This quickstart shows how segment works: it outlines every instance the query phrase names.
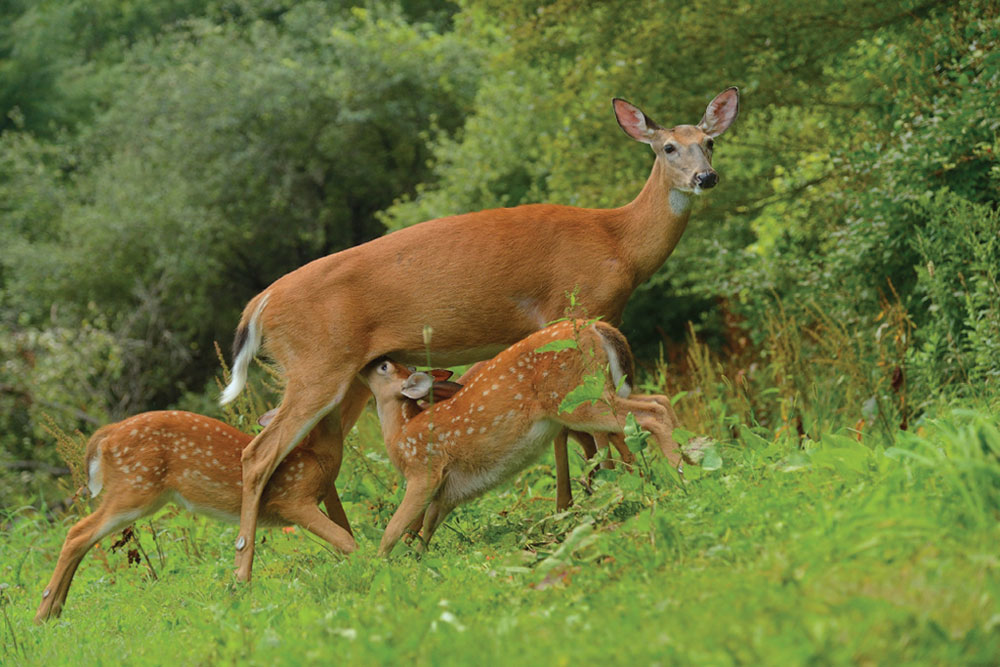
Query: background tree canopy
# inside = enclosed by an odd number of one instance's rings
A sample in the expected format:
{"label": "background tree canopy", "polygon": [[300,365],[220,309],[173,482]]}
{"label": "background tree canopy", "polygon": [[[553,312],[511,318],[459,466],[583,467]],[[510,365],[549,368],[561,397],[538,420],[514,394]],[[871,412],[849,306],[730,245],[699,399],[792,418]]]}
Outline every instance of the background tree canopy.
{"label": "background tree canopy", "polygon": [[716,151],[721,187],[699,200],[686,235],[666,266],[631,299],[624,330],[647,359],[685,339],[685,324],[748,368],[771,353],[759,346],[776,311],[802,319],[806,337],[820,315],[837,322],[861,348],[881,345],[887,302],[903,310],[910,323],[894,364],[905,367],[915,405],[951,397],[994,396],[1000,371],[1000,247],[998,215],[1000,92],[1000,10],[994,2],[825,0],[809,3],[718,0],[709,11],[682,2],[487,0],[381,3],[151,0],[143,3],[43,0],[6,3],[0,11],[0,354],[0,459],[56,458],[39,426],[45,413],[65,429],[177,404],[209,411],[218,370],[212,342],[228,347],[242,304],[271,281],[308,261],[409,224],[451,213],[538,201],[614,207],[631,200],[647,177],[652,156],[617,130],[609,102],[624,96],[662,124],[696,123],[710,98],[730,84],[742,89],[742,115]]}

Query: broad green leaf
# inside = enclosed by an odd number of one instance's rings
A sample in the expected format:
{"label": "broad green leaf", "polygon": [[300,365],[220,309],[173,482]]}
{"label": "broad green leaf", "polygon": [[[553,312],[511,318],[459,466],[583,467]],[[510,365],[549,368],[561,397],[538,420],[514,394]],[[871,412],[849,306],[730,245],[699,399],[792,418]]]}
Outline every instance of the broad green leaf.
{"label": "broad green leaf", "polygon": [[740,425],[740,438],[743,442],[747,446],[759,449],[767,449],[770,444],[767,440],[758,435],[745,425]]}
{"label": "broad green leaf", "polygon": [[672,433],[672,436],[677,443],[683,446],[694,436],[694,433],[680,427],[675,427]]}
{"label": "broad green leaf", "polygon": [[559,407],[559,412],[571,412],[581,405],[588,402],[593,404],[600,400],[604,394],[605,384],[605,374],[603,369],[583,377],[583,383],[576,387],[565,396]]}
{"label": "broad green leaf", "polygon": [[711,446],[704,450],[704,456],[701,462],[700,466],[703,470],[710,471],[718,470],[722,467],[723,463],[722,459],[715,446]]}
{"label": "broad green leaf", "polygon": [[541,346],[535,350],[536,353],[557,352],[567,349],[578,349],[577,342],[573,339],[558,339],[549,342]]}
{"label": "broad green leaf", "polygon": [[650,433],[641,428],[636,421],[634,414],[630,413],[626,416],[626,422],[624,430],[626,444],[632,452],[639,452],[644,450],[647,446]]}

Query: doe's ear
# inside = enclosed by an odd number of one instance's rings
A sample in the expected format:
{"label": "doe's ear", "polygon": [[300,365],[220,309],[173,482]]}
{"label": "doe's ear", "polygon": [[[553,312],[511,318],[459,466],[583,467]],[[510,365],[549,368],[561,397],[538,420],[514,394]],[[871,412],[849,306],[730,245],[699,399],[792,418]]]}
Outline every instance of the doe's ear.
{"label": "doe's ear", "polygon": [[433,386],[434,380],[432,376],[425,372],[414,372],[404,382],[400,390],[403,395],[414,400],[421,399],[427,396]]}
{"label": "doe's ear", "polygon": [[435,379],[433,380],[441,382],[447,381],[454,375],[453,371],[448,370],[444,369],[432,369],[427,372]]}
{"label": "doe's ear", "polygon": [[739,107],[739,93],[737,87],[730,87],[715,97],[709,104],[703,117],[696,126],[711,137],[719,136],[728,128],[738,115]]}
{"label": "doe's ear", "polygon": [[650,145],[656,130],[660,129],[658,125],[647,116],[637,107],[622,98],[614,98],[613,106],[617,121],[621,127],[631,138]]}

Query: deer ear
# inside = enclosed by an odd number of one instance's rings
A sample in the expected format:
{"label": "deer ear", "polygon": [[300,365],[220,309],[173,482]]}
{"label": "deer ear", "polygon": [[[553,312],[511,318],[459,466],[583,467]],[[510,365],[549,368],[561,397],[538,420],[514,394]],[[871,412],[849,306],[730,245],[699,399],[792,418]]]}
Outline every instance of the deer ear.
{"label": "deer ear", "polygon": [[456,382],[448,381],[435,381],[433,385],[433,399],[435,402],[448,400],[464,387],[463,385]]}
{"label": "deer ear", "polygon": [[269,410],[261,415],[260,416],[257,421],[260,426],[267,426],[274,418],[278,412],[278,408],[274,408]]}
{"label": "deer ear", "polygon": [[697,127],[713,138],[720,135],[728,128],[738,115],[739,107],[739,93],[737,87],[730,87],[715,97],[709,104],[703,117]]}
{"label": "deer ear", "polygon": [[434,379],[437,382],[443,382],[447,381],[454,375],[453,371],[442,369],[432,369],[427,371]]}
{"label": "deer ear", "polygon": [[642,112],[639,108],[620,98],[614,98],[613,107],[618,122],[621,127],[631,138],[644,143],[650,144],[654,136],[656,130],[660,129],[658,125]]}
{"label": "deer ear", "polygon": [[404,382],[400,390],[403,395],[414,400],[421,399],[427,396],[434,384],[434,379],[430,374],[423,372],[414,372]]}

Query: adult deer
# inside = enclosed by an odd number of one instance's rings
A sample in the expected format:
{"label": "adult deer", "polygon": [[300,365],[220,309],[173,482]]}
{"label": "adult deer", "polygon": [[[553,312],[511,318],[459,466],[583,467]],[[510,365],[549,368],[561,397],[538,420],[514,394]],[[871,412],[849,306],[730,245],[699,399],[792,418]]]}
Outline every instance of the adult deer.
{"label": "adult deer", "polygon": [[[377,360],[361,373],[374,394],[389,458],[407,480],[405,497],[388,524],[378,551],[387,556],[406,528],[423,515],[423,539],[425,545],[446,516],[455,507],[502,483],[532,462],[559,431],[565,429],[608,434],[626,462],[634,460],[624,443],[623,430],[627,413],[635,414],[638,424],[652,433],[662,447],[672,443],[673,415],[654,399],[631,399],[632,358],[626,340],[614,327],[599,321],[568,320],[556,324],[532,334],[494,357],[451,398],[420,412],[415,401],[427,395],[436,383],[430,374],[412,371],[387,359]],[[586,401],[570,410],[562,410],[566,396],[596,373],[600,386],[600,402]],[[681,455],[676,446],[667,453],[673,465],[679,462]],[[570,341],[573,346],[550,345],[555,341]]]}
{"label": "adult deer", "polygon": [[[77,567],[90,548],[102,538],[153,512],[172,500],[193,511],[235,521],[240,512],[242,475],[239,456],[252,437],[217,420],[184,411],[145,412],[99,429],[89,440],[85,455],[89,489],[93,497],[104,490],[103,499],[97,510],[70,528],[35,618],[37,623],[60,614]],[[320,511],[317,505],[332,486],[341,463],[329,447],[312,448],[315,438],[310,436],[279,465],[262,498],[260,519],[271,524],[297,524],[311,531],[342,552],[352,552],[356,546],[351,534]]]}
{"label": "adult deer", "polygon": [[[259,500],[272,471],[290,450],[321,421],[330,448],[340,453],[343,437],[356,420],[370,394],[357,373],[371,361],[384,355],[405,363],[423,362],[428,351],[434,365],[452,365],[485,359],[563,315],[568,291],[576,291],[579,304],[587,314],[618,324],[630,293],[661,266],[678,242],[688,222],[690,197],[715,186],[719,178],[711,166],[714,139],[728,128],[738,113],[738,90],[731,87],[711,100],[699,124],[662,128],[629,102],[616,98],[612,104],[620,126],[631,138],[650,145],[656,157],[645,187],[631,203],[616,209],[586,209],[550,204],[536,204],[464,214],[425,222],[312,262],[280,278],[247,304],[236,332],[232,380],[223,393],[222,403],[233,400],[245,384],[248,364],[261,345],[282,368],[287,384],[276,417],[243,452],[243,498],[236,559],[238,581],[250,580]],[[340,502],[332,488],[326,509]],[[434,334],[425,342],[426,327]]]}

